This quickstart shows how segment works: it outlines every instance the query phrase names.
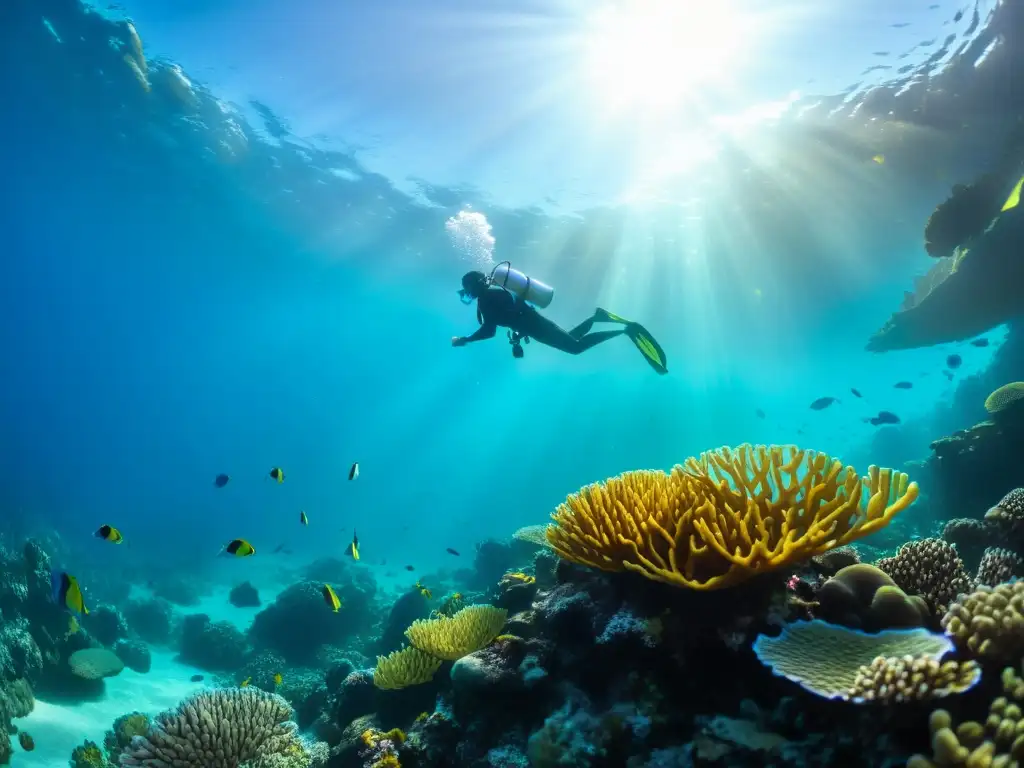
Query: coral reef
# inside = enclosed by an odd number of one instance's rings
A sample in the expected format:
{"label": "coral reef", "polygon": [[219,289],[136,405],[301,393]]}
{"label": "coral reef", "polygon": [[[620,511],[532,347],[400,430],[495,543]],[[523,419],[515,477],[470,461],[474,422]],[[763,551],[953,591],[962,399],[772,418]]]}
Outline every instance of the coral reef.
{"label": "coral reef", "polygon": [[373,673],[373,685],[383,690],[397,690],[413,685],[421,684],[430,681],[442,664],[443,660],[411,646],[378,658],[376,667]]}
{"label": "coral reef", "polygon": [[782,568],[867,535],[884,526],[917,498],[917,487],[902,474],[873,467],[866,479],[830,456],[791,447],[744,445],[734,451],[726,448],[704,454],[673,469],[671,474],[653,471],[632,472],[585,488],[557,508],[547,532],[549,541],[562,558],[608,571],[629,570],[654,580],[695,589],[718,589],[734,585],[764,571]]}
{"label": "coral reef", "polygon": [[182,660],[199,667],[214,671],[229,671],[237,669],[242,665],[248,646],[244,635],[230,622],[212,622],[207,614],[193,614],[185,617],[182,622],[179,653]]}
{"label": "coral reef", "polygon": [[325,645],[340,645],[353,636],[369,628],[372,614],[372,593],[365,590],[349,577],[348,587],[336,587],[344,607],[337,613],[323,609],[322,582],[305,581],[292,585],[278,595],[275,601],[257,614],[249,630],[249,638],[255,648],[279,652],[289,663],[302,664],[313,662],[318,651]]}
{"label": "coral reef", "polygon": [[884,558],[874,563],[878,568],[891,576],[896,584],[908,594],[923,596],[933,613],[944,613],[948,604],[960,594],[971,591],[973,584],[955,548],[941,539],[928,538],[910,542],[902,546],[893,557]]}
{"label": "coral reef", "polygon": [[1006,535],[1018,539],[1024,531],[1024,488],[1016,488],[1008,493],[998,502],[985,513],[985,520],[991,522],[995,527]]}
{"label": "coral reef", "polygon": [[128,624],[118,609],[110,605],[99,605],[90,609],[90,613],[82,618],[82,624],[88,631],[92,637],[105,646],[112,646],[120,639],[128,636]]}
{"label": "coral reef", "polygon": [[124,665],[133,671],[143,674],[150,672],[152,662],[151,653],[148,646],[140,640],[135,638],[124,638],[115,643],[112,650],[124,663]]}
{"label": "coral reef", "polygon": [[972,593],[960,596],[949,608],[942,620],[942,625],[960,648],[980,658],[1000,662],[1014,661],[1024,655],[1024,580],[1006,584],[1000,584],[995,587],[980,586]]}
{"label": "coral reef", "polygon": [[125,606],[124,614],[133,631],[141,638],[150,644],[165,645],[171,641],[174,617],[174,609],[170,602],[161,598],[152,598],[141,600],[129,600]]}
{"label": "coral reef", "polygon": [[229,600],[230,604],[238,608],[259,607],[261,603],[257,590],[248,580],[232,588],[229,594]]}

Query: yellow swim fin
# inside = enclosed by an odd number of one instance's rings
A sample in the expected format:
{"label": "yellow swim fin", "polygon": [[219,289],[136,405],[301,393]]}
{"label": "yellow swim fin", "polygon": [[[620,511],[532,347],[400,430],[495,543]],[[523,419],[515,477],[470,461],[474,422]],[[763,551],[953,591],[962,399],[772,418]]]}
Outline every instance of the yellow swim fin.
{"label": "yellow swim fin", "polygon": [[638,323],[629,323],[625,332],[627,336],[641,352],[647,361],[658,373],[663,375],[667,373],[667,359],[663,350],[654,338]]}
{"label": "yellow swim fin", "polygon": [[1001,212],[1005,212],[1014,208],[1019,204],[1022,190],[1022,186],[1024,186],[1024,177],[1021,177],[1017,182],[1008,198],[1001,209]]}

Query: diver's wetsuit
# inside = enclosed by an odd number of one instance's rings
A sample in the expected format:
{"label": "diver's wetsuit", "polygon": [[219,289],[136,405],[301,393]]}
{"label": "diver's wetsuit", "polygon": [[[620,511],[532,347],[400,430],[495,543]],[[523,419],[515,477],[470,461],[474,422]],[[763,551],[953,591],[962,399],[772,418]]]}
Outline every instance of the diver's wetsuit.
{"label": "diver's wetsuit", "polygon": [[503,288],[491,286],[478,299],[478,320],[482,325],[477,331],[465,338],[466,343],[492,338],[498,326],[506,327],[519,335],[571,354],[579,354],[604,341],[625,334],[625,328],[588,334],[597,318],[596,314],[568,332],[542,315],[526,302],[515,297]]}

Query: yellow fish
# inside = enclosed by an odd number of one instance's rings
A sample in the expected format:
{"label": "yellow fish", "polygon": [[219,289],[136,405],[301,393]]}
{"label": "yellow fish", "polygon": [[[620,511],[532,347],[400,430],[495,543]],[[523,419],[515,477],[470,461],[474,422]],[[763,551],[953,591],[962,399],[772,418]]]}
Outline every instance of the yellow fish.
{"label": "yellow fish", "polygon": [[353,538],[351,543],[347,550],[346,554],[347,554],[357,561],[360,559],[358,538],[355,529],[353,532]]}
{"label": "yellow fish", "polygon": [[283,483],[285,477],[284,473],[282,469],[278,467],[273,467],[270,471],[268,475],[279,483]]}
{"label": "yellow fish", "polygon": [[300,523],[303,525],[309,525],[308,517],[304,511],[300,511]]}
{"label": "yellow fish", "polygon": [[872,159],[876,164],[881,165],[885,164],[885,159],[884,155],[880,154],[875,154]]}
{"label": "yellow fish", "polygon": [[255,554],[255,550],[250,543],[243,539],[234,539],[225,546],[224,551],[228,554],[238,557],[247,557]]}
{"label": "yellow fish", "polygon": [[239,683],[239,688],[244,688],[248,687],[251,681],[251,677],[247,677],[247,678]]}
{"label": "yellow fish", "polygon": [[432,593],[430,589],[424,586],[417,580],[415,587],[420,593],[424,597],[428,600],[432,599]]}
{"label": "yellow fish", "polygon": [[328,584],[324,584],[322,591],[323,596],[327,604],[334,612],[338,612],[342,604],[335,590]]}
{"label": "yellow fish", "polygon": [[282,685],[283,678],[282,674],[279,672],[274,674],[273,679],[276,687]]}
{"label": "yellow fish", "polygon": [[76,578],[63,571],[56,571],[51,574],[52,597],[57,604],[75,614],[89,614],[80,586]]}
{"label": "yellow fish", "polygon": [[93,534],[97,537],[115,544],[119,544],[123,542],[123,537],[119,530],[112,526],[108,525],[103,525]]}

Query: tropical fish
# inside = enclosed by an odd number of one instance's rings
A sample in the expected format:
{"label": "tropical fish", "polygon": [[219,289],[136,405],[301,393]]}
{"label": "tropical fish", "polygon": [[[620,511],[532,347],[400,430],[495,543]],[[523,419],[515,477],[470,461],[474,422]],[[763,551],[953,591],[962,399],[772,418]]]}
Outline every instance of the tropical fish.
{"label": "tropical fish", "polygon": [[244,539],[234,539],[225,546],[224,550],[227,554],[239,557],[247,557],[255,554],[255,550],[253,546]]}
{"label": "tropical fish", "polygon": [[75,577],[63,571],[52,571],[51,578],[52,596],[55,602],[63,608],[75,614],[82,615],[88,615],[89,611],[85,604],[84,599],[79,583]]}
{"label": "tropical fish", "polygon": [[283,683],[283,678],[282,673],[278,672],[274,674],[273,679],[275,686],[279,686]]}
{"label": "tropical fish", "polygon": [[973,340],[969,343],[973,346],[981,348],[986,347],[989,345],[988,339],[983,337],[978,339]]}
{"label": "tropical fish", "polygon": [[331,585],[327,584],[324,584],[322,591],[323,596],[326,603],[334,612],[338,612],[342,604],[337,594]]}
{"label": "tropical fish", "polygon": [[240,682],[239,685],[240,688],[244,688],[248,687],[251,681],[251,677],[247,677],[247,678]]}
{"label": "tropical fish", "polygon": [[119,544],[123,542],[123,537],[119,530],[112,526],[104,524],[93,534],[97,537],[112,543]]}
{"label": "tropical fish", "polygon": [[359,462],[354,462],[351,467],[348,476],[348,478],[351,482],[359,477]]}
{"label": "tropical fish", "polygon": [[347,554],[357,561],[360,559],[358,538],[355,529],[353,532],[353,539],[346,551]]}
{"label": "tropical fish", "polygon": [[858,398],[862,398],[863,397],[861,393],[855,388],[850,387],[850,391],[854,396]]}
{"label": "tropical fish", "polygon": [[305,512],[304,511],[300,511],[300,523],[303,525],[308,525],[309,523],[308,518]]}
{"label": "tropical fish", "polygon": [[872,157],[872,161],[879,165],[883,165],[885,162],[885,156],[882,154],[877,154]]}
{"label": "tropical fish", "polygon": [[430,589],[424,586],[418,581],[415,583],[415,588],[419,591],[422,596],[428,600],[432,599],[432,593]]}
{"label": "tropical fish", "polygon": [[415,567],[412,565],[407,565],[404,567],[406,571],[411,571],[415,570]]}
{"label": "tropical fish", "polygon": [[908,381],[900,381],[894,384],[894,388],[908,390],[913,387],[913,383]]}
{"label": "tropical fish", "polygon": [[813,401],[810,405],[810,410],[822,410],[828,407],[834,403],[838,402],[838,399],[834,397],[822,397]]}
{"label": "tropical fish", "polygon": [[226,486],[230,479],[229,475],[221,473],[217,475],[214,481],[214,486],[218,488],[222,488]]}
{"label": "tropical fish", "polygon": [[204,681],[204,676],[200,674],[196,674],[190,677],[190,682],[196,683]]}
{"label": "tropical fish", "polygon": [[285,477],[284,473],[282,469],[278,467],[273,467],[269,472],[270,477],[275,480],[279,483],[283,483]]}
{"label": "tropical fish", "polygon": [[23,750],[29,752],[34,750],[35,746],[34,740],[28,732],[24,731],[20,731],[18,735],[18,741]]}
{"label": "tropical fish", "polygon": [[902,422],[897,415],[891,412],[883,410],[879,412],[878,416],[867,419],[865,421],[875,426],[894,424],[898,424]]}
{"label": "tropical fish", "polygon": [[763,409],[758,408],[757,410],[756,408],[755,415],[760,419],[764,419],[766,418],[766,414]]}
{"label": "tropical fish", "polygon": [[956,354],[950,354],[946,359],[946,363],[949,368],[954,370],[960,367],[962,363],[962,359],[960,355]]}
{"label": "tropical fish", "polygon": [[460,553],[456,550],[454,548],[448,547],[447,549],[446,547],[446,552],[454,556],[460,556]]}

